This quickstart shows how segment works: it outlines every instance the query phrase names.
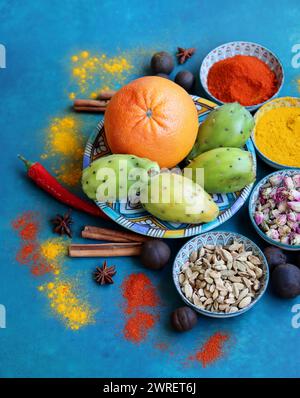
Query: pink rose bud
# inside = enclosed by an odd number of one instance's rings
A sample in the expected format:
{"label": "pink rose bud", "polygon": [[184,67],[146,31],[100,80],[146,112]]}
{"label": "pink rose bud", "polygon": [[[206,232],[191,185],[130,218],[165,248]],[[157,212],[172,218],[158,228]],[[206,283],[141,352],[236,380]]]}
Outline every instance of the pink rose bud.
{"label": "pink rose bud", "polygon": [[283,180],[284,182],[284,186],[289,189],[293,189],[294,187],[294,183],[292,178],[288,176],[286,176],[286,178],[285,176]]}
{"label": "pink rose bud", "polygon": [[280,175],[273,175],[275,176],[271,176],[269,180],[269,182],[270,182],[272,186],[276,186],[280,185],[283,179],[284,178]]}
{"label": "pink rose bud", "polygon": [[254,218],[257,225],[260,225],[264,220],[264,216],[262,212],[257,212],[254,214]]}
{"label": "pink rose bud", "polygon": [[279,215],[276,219],[276,224],[282,226],[284,226],[285,225],[287,221],[287,217],[286,214],[283,214]]}
{"label": "pink rose bud", "polygon": [[300,201],[300,192],[294,189],[290,191],[290,195],[289,195],[291,199],[292,200],[296,201]]}
{"label": "pink rose bud", "polygon": [[288,207],[294,211],[298,213],[300,212],[300,202],[294,201],[290,201],[292,202],[287,202]]}
{"label": "pink rose bud", "polygon": [[293,245],[300,245],[300,234],[296,233],[291,233],[289,237],[290,237],[290,243]]}
{"label": "pink rose bud", "polygon": [[297,220],[297,213],[293,212],[289,212],[291,213],[288,213],[287,217],[288,221],[292,222],[296,222]]}
{"label": "pink rose bud", "polygon": [[293,179],[294,186],[297,188],[300,188],[300,174],[297,174],[292,177]]}
{"label": "pink rose bud", "polygon": [[266,235],[270,238],[277,241],[279,240],[279,235],[278,231],[274,229],[270,229],[270,230],[266,232]]}

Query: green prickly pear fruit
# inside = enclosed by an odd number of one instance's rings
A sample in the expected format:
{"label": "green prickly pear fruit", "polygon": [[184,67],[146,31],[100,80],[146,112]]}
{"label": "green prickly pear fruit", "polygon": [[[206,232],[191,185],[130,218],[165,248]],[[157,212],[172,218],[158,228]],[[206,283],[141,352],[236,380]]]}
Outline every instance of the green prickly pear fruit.
{"label": "green prickly pear fruit", "polygon": [[207,194],[201,186],[195,183],[190,179],[179,174],[171,173],[161,173],[148,180],[150,181],[141,188],[141,201],[144,208],[150,213],[160,219],[172,222],[187,223],[199,223],[212,221],[219,215],[219,209],[209,194]]}
{"label": "green prickly pear fruit", "polygon": [[204,169],[204,187],[206,191],[212,194],[215,193],[224,193],[235,192],[240,190],[255,180],[255,167],[251,153],[238,148],[216,148],[200,155],[193,159],[187,167],[193,169],[193,181],[195,178],[195,169]]}
{"label": "green prickly pear fruit", "polygon": [[222,147],[235,147],[240,148],[244,146],[251,133],[254,126],[254,119],[249,111],[238,103],[229,103],[221,106],[212,111],[199,127],[197,139],[192,150],[188,156],[189,161],[200,154],[215,148]]}
{"label": "green prickly pear fruit", "polygon": [[148,177],[154,174],[159,173],[160,169],[157,163],[144,158],[140,158],[133,155],[117,154],[113,154],[98,159],[92,162],[88,167],[83,170],[82,179],[82,186],[83,190],[89,198],[103,202],[119,200],[127,200],[127,196],[134,183],[138,183],[140,185],[148,181]]}

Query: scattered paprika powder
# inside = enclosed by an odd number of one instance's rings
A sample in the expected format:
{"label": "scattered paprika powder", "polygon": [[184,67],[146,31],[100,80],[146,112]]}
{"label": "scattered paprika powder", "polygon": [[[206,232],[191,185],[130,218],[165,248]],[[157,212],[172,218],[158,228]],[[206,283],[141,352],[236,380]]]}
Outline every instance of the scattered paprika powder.
{"label": "scattered paprika powder", "polygon": [[221,358],[224,354],[223,347],[225,342],[229,340],[229,335],[225,333],[216,332],[205,342],[199,351],[197,351],[195,355],[189,357],[190,360],[196,360],[202,363],[202,366],[205,367]]}
{"label": "scattered paprika powder", "polygon": [[151,281],[145,274],[140,273],[130,275],[123,281],[122,288],[123,296],[126,300],[125,313],[128,317],[123,331],[124,336],[126,339],[135,343],[139,343],[147,337],[149,330],[153,328],[158,318],[156,314],[149,312],[151,309],[155,311],[159,303],[159,299],[156,290]]}
{"label": "scattered paprika powder", "polygon": [[259,59],[253,56],[241,55],[237,55],[217,62],[210,68],[207,79],[208,88],[211,94],[220,101],[227,103],[234,102],[238,102],[242,105],[247,106],[255,105],[263,102],[269,99],[276,93],[278,83],[274,72],[269,67],[269,66]]}

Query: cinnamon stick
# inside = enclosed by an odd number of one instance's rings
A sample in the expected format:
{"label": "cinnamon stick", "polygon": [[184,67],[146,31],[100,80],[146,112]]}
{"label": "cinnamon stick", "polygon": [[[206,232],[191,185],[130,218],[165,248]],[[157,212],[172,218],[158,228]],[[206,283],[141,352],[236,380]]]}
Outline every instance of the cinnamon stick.
{"label": "cinnamon stick", "polygon": [[74,101],[74,107],[86,106],[91,107],[97,107],[106,106],[108,102],[107,100],[101,100],[83,99],[77,99],[75,100]]}
{"label": "cinnamon stick", "polygon": [[141,255],[142,243],[136,242],[132,242],[130,243],[115,243],[93,244],[71,244],[69,247],[69,257],[109,257],[132,256],[136,256]]}
{"label": "cinnamon stick", "polygon": [[92,112],[96,113],[105,112],[105,111],[110,99],[112,98],[115,93],[116,92],[111,90],[111,91],[100,92],[97,99],[75,99],[73,105],[74,110],[78,112]]}
{"label": "cinnamon stick", "polygon": [[111,90],[107,90],[109,91],[104,91],[99,93],[98,98],[100,100],[110,100],[116,92],[117,91]]}
{"label": "cinnamon stick", "polygon": [[101,113],[106,111],[106,107],[104,106],[94,107],[96,106],[90,107],[92,106],[74,106],[74,110],[77,112],[82,112],[97,113]]}
{"label": "cinnamon stick", "polygon": [[83,238],[93,239],[98,240],[104,240],[114,242],[142,242],[148,241],[150,238],[145,236],[139,235],[135,233],[127,231],[122,231],[105,228],[90,226],[85,226],[81,234]]}

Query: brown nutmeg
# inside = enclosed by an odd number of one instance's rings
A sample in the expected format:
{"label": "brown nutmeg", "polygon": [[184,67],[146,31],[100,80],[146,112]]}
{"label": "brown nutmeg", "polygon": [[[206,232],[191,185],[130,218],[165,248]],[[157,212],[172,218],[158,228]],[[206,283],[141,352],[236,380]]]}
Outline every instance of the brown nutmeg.
{"label": "brown nutmeg", "polygon": [[197,321],[197,314],[194,310],[187,306],[183,306],[174,310],[171,315],[171,323],[174,329],[181,332],[186,331],[191,329],[196,325]]}

